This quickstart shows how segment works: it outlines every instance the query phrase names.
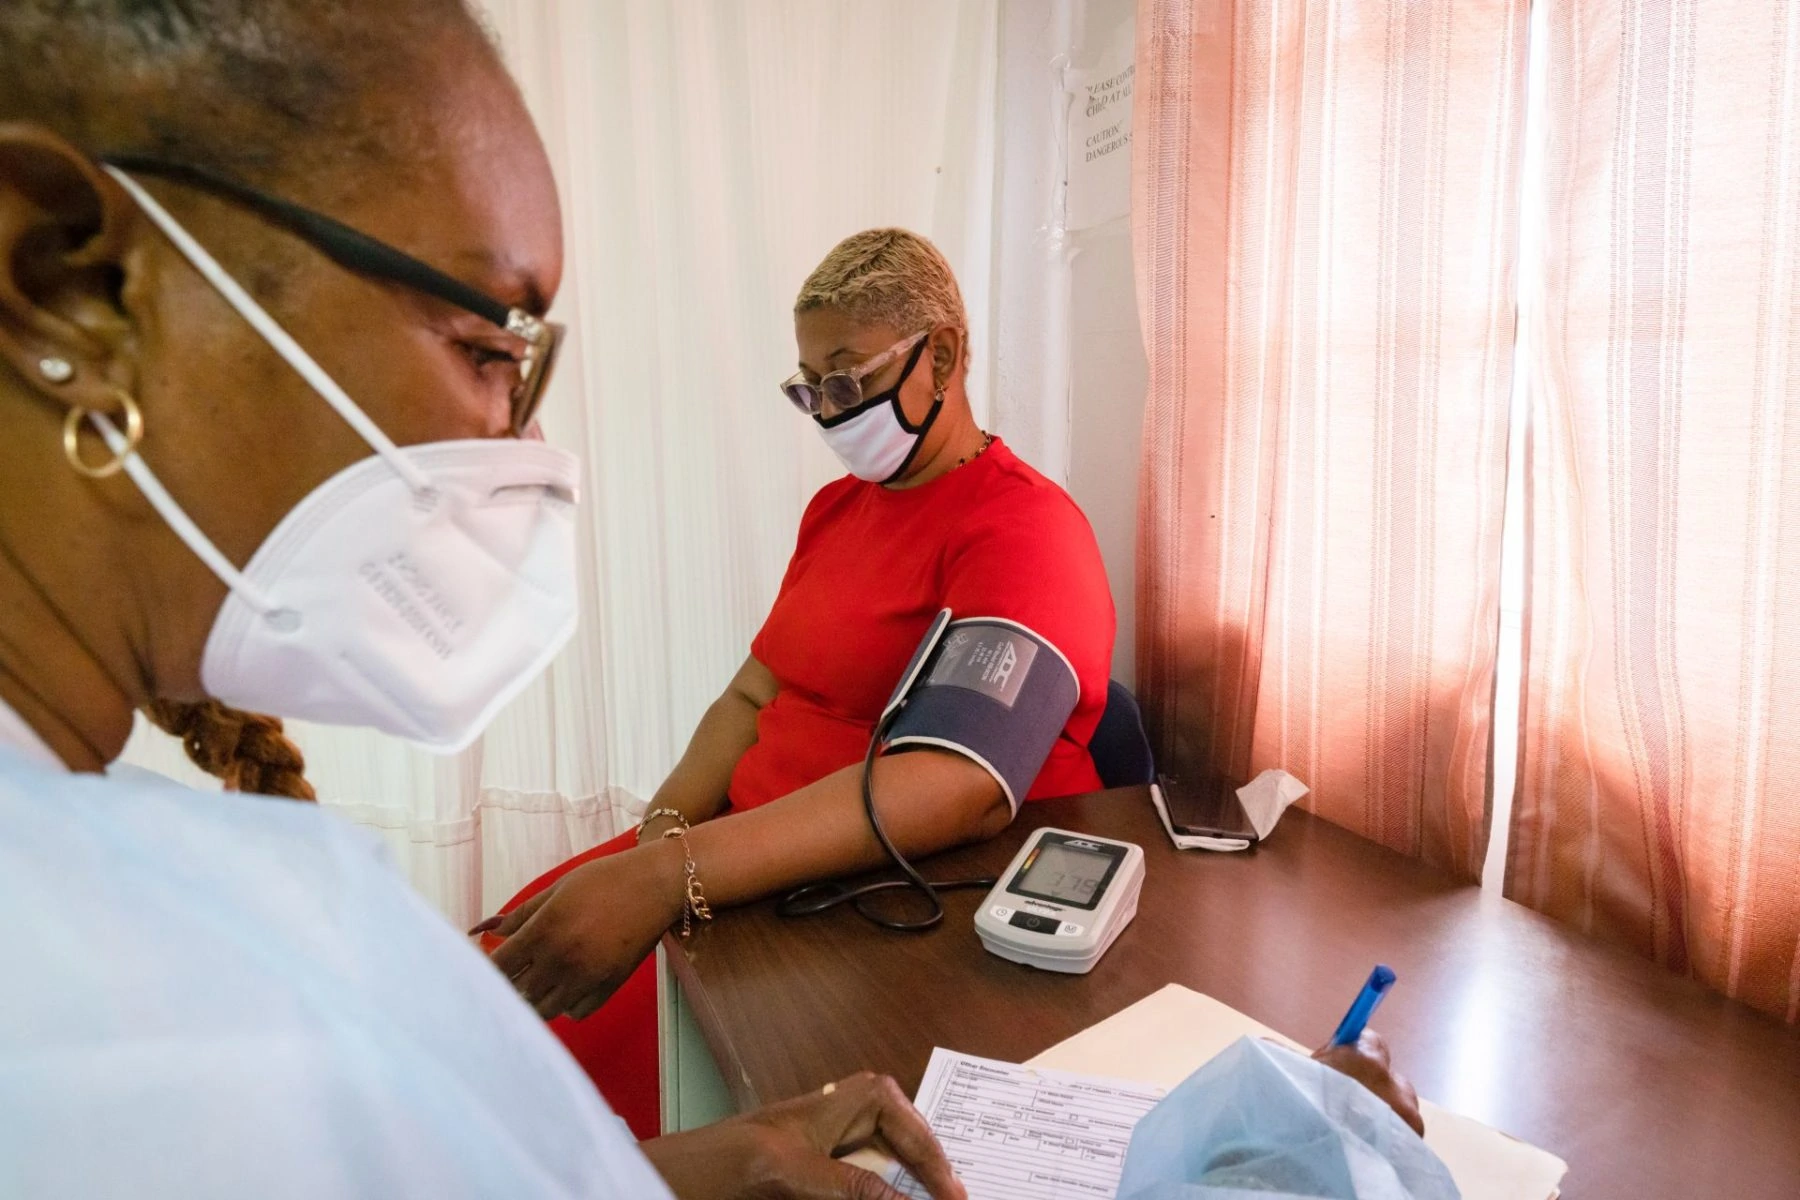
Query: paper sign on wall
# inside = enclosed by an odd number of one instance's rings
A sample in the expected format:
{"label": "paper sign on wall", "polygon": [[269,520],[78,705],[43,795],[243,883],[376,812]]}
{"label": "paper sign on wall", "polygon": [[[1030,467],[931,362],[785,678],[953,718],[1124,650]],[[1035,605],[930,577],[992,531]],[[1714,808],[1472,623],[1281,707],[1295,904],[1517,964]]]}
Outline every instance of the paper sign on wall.
{"label": "paper sign on wall", "polygon": [[1129,44],[1106,55],[1095,68],[1071,68],[1064,73],[1069,107],[1067,151],[1066,225],[1069,230],[1087,229],[1130,213],[1131,179],[1132,96],[1135,73],[1134,50]]}

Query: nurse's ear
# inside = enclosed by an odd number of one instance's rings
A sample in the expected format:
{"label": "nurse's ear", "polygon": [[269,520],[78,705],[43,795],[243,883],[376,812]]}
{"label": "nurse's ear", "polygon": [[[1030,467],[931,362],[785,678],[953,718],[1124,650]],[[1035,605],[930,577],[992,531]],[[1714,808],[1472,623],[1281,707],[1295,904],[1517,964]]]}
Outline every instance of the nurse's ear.
{"label": "nurse's ear", "polygon": [[122,406],[115,387],[131,385],[129,359],[135,352],[136,335],[123,298],[126,253],[143,225],[129,197],[95,162],[58,136],[38,125],[0,122],[0,355],[27,388],[52,403],[114,413]]}

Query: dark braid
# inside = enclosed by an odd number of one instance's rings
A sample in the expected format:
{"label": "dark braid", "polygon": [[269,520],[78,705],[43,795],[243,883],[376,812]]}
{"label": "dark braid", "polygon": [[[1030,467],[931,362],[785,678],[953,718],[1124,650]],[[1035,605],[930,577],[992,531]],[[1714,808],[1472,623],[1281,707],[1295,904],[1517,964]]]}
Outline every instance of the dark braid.
{"label": "dark braid", "polygon": [[221,779],[227,790],[312,801],[317,796],[304,776],[304,759],[298,747],[284,735],[282,721],[272,717],[240,711],[211,700],[191,704],[157,700],[143,709],[148,717],[163,730],[181,739],[190,759],[201,769]]}

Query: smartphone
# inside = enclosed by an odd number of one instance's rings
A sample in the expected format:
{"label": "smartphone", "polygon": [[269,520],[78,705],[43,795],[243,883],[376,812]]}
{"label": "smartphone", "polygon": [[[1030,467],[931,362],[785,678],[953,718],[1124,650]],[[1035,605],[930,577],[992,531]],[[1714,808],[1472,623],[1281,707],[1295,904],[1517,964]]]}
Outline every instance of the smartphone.
{"label": "smartphone", "polygon": [[1224,776],[1211,776],[1195,783],[1159,774],[1159,786],[1169,813],[1170,823],[1177,834],[1246,841],[1253,846],[1258,840],[1258,836],[1237,796],[1238,783]]}

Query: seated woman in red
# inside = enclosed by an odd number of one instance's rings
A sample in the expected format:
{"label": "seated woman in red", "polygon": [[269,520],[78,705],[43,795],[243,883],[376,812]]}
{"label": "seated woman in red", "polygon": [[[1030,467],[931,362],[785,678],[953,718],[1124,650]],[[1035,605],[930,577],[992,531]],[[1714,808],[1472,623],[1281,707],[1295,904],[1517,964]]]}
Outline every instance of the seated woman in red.
{"label": "seated woman in red", "polygon": [[[975,424],[966,394],[967,322],[959,289],[946,260],[927,240],[901,230],[876,230],[854,236],[834,249],[806,282],[794,307],[801,370],[782,389],[817,425],[852,473],[820,490],[804,512],[794,553],[773,608],[737,675],[708,711],[650,809],[678,813],[693,827],[684,839],[659,836],[678,820],[658,815],[630,834],[565,864],[526,890],[494,925],[502,938],[493,959],[570,1047],[617,1111],[644,1137],[656,1133],[655,984],[644,962],[658,938],[683,914],[687,875],[684,841],[710,904],[727,907],[884,862],[863,810],[859,776],[874,724],[936,612],[999,617],[1022,623],[1057,647],[1077,672],[1081,696],[1025,800],[1096,790],[1100,785],[1087,745],[1104,708],[1115,627],[1112,601],[1092,529],[1072,499]],[[1015,814],[999,782],[978,763],[951,751],[928,749],[878,759],[873,786],[884,827],[903,854],[920,857],[999,833]]]}

